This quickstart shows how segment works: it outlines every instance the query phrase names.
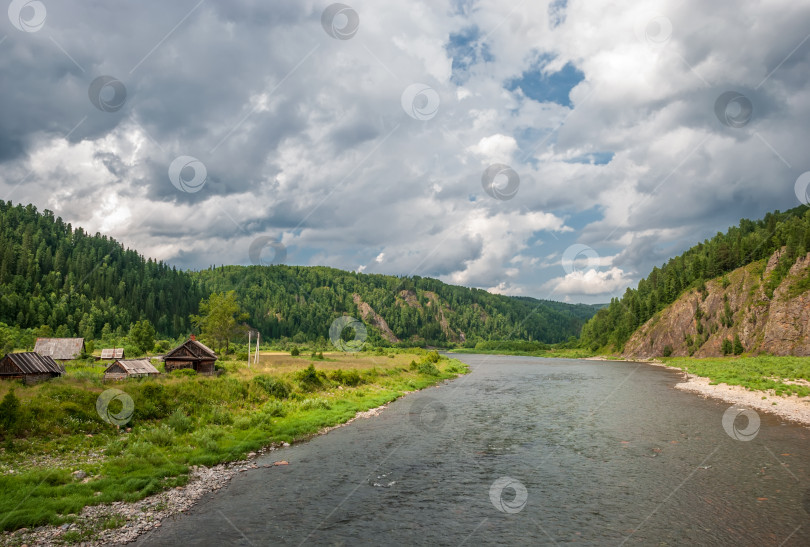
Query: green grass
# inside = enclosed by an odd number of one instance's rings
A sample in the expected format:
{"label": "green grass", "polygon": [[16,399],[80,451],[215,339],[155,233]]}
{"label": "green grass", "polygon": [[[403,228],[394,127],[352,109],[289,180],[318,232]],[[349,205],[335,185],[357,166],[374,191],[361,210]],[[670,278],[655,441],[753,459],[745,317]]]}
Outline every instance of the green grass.
{"label": "green grass", "polygon": [[[190,465],[212,465],[244,458],[246,454],[273,443],[292,442],[353,418],[357,412],[375,408],[402,396],[403,392],[417,390],[468,371],[466,365],[450,358],[438,359],[439,375],[423,374],[402,364],[414,357],[412,353],[369,366],[368,357],[338,359],[344,368],[339,375],[315,368],[319,383],[313,388],[310,375],[297,371],[277,373],[270,358],[265,365],[248,370],[244,365],[228,363],[228,373],[220,377],[202,377],[167,374],[158,378],[102,384],[101,372],[83,366],[72,368],[61,378],[34,386],[5,382],[0,385],[0,396],[13,388],[21,403],[21,416],[14,435],[4,431],[0,461],[0,531],[68,522],[85,506],[118,501],[131,502],[187,482]],[[94,405],[100,393],[111,386],[131,395],[135,408],[128,433],[101,420]],[[67,531],[62,538],[77,543],[87,539],[87,529]],[[84,483],[71,475],[77,468],[86,472],[90,480]],[[120,526],[123,522],[94,523],[95,529]],[[355,371],[350,368],[354,364],[368,367]],[[427,353],[422,354],[421,361],[431,361]],[[280,389],[267,375],[288,389]]]}
{"label": "green grass", "polygon": [[676,367],[696,375],[709,378],[713,384],[722,383],[741,386],[751,390],[774,390],[777,395],[795,395],[802,397],[810,396],[810,388],[805,385],[798,385],[786,382],[801,380],[810,381],[810,357],[776,356],[745,356],[743,357],[733,357],[698,359],[684,358],[668,358],[662,360],[668,365]]}

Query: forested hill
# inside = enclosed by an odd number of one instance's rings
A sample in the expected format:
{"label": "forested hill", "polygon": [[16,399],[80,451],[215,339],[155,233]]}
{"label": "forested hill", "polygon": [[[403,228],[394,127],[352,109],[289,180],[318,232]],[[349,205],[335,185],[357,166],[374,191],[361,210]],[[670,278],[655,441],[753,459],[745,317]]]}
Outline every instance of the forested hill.
{"label": "forested hill", "polygon": [[[772,300],[775,292],[796,265],[810,250],[810,207],[802,206],[788,211],[768,213],[762,220],[755,221],[744,219],[736,226],[693,247],[681,255],[671,259],[660,268],[655,267],[648,277],[640,282],[636,289],[628,289],[621,299],[613,299],[607,307],[600,310],[582,329],[581,344],[593,350],[604,349],[623,351],[628,340],[638,328],[690,290],[694,289],[706,298],[709,293],[705,283],[716,278],[724,290],[731,282],[725,276],[738,269],[758,262],[756,287],[752,286],[746,290],[756,291],[761,286],[764,300]],[[791,287],[785,294],[793,298],[808,288],[807,268],[801,268],[801,272],[790,274],[799,278],[796,288]],[[682,337],[689,337],[690,352],[707,339],[709,332],[688,332],[684,330]],[[700,305],[691,325],[701,330]],[[734,311],[730,309],[726,323],[730,323]]]}
{"label": "forested hill", "polygon": [[450,285],[431,278],[363,274],[324,267],[281,266],[226,266],[197,272],[192,275],[208,293],[235,290],[242,307],[250,313],[252,325],[271,338],[286,336],[303,340],[327,335],[325,329],[338,314],[346,313],[362,319],[369,327],[370,339],[434,344],[494,339],[534,340],[551,343],[563,341],[578,334],[584,322],[594,314],[596,307],[495,295],[483,290]]}
{"label": "forested hill", "polygon": [[578,335],[583,323],[593,315],[595,307],[502,296],[475,289],[448,285],[430,278],[368,275],[321,267],[271,266],[228,266],[195,272],[182,271],[144,257],[101,234],[91,235],[71,226],[47,210],[39,213],[33,205],[23,206],[0,201],[0,323],[62,336],[82,336],[91,340],[110,332],[126,332],[133,322],[147,318],[162,336],[177,337],[191,332],[190,314],[197,313],[201,299],[216,291],[236,290],[241,306],[250,314],[246,324],[262,333],[264,339],[287,337],[310,342],[326,336],[332,320],[345,312],[362,319],[369,327],[369,339],[424,343],[473,342],[479,339],[529,339],[552,343]]}

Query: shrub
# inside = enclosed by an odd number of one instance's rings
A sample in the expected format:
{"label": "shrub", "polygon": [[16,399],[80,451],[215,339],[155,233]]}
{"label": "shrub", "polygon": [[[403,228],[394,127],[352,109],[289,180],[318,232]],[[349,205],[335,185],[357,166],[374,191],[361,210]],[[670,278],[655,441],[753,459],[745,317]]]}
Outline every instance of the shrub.
{"label": "shrub", "polygon": [[277,400],[271,400],[264,404],[262,408],[262,412],[270,416],[277,417],[282,417],[286,415],[286,410],[282,402]]}
{"label": "shrub", "polygon": [[432,363],[438,363],[440,359],[440,357],[437,351],[433,350],[428,353],[425,357],[425,361]]}
{"label": "shrub", "polygon": [[291,353],[291,356],[298,356],[300,355],[300,351],[298,347],[297,346],[293,346],[293,347],[290,353]]}
{"label": "shrub", "polygon": [[432,362],[428,361],[424,361],[419,363],[418,368],[419,373],[434,376],[438,376],[440,373],[439,369]]}
{"label": "shrub", "polygon": [[322,398],[308,398],[300,403],[300,408],[303,410],[324,409],[325,410],[331,409],[330,403],[326,400]]}
{"label": "shrub", "polygon": [[662,352],[663,357],[669,357],[673,354],[673,349],[670,345],[666,345],[663,349],[663,354]]}
{"label": "shrub", "polygon": [[191,431],[194,427],[194,421],[189,417],[185,415],[182,411],[178,409],[168,418],[167,422],[168,426],[175,430],[177,432],[182,434]]}
{"label": "shrub", "polygon": [[279,399],[288,398],[291,390],[289,384],[288,384],[282,380],[266,375],[258,375],[253,378],[252,382],[257,386],[263,390],[269,395],[273,396]]}
{"label": "shrub", "polygon": [[195,370],[188,368],[178,369],[171,371],[171,376],[185,377],[198,375]]}
{"label": "shrub", "polygon": [[418,370],[418,366],[415,360],[412,360],[409,366],[409,370],[415,371],[413,370]]}
{"label": "shrub", "polygon": [[728,355],[733,353],[733,345],[730,339],[724,339],[722,342],[722,351],[723,355]]}
{"label": "shrub", "polygon": [[296,378],[301,386],[306,391],[313,391],[324,385],[321,376],[314,367],[314,364],[310,364],[307,368],[296,373]]}
{"label": "shrub", "polygon": [[166,424],[162,425],[145,430],[141,435],[143,439],[152,444],[158,446],[171,446],[174,441],[174,431]]}
{"label": "shrub", "polygon": [[21,416],[20,407],[20,402],[12,389],[4,397],[0,405],[0,432],[4,436],[10,436],[17,432]]}
{"label": "shrub", "polygon": [[218,406],[214,406],[209,415],[208,422],[218,425],[229,425],[233,423],[233,417],[231,413],[225,408]]}
{"label": "shrub", "polygon": [[340,369],[338,369],[331,374],[330,378],[332,381],[342,385],[352,386],[356,386],[362,383],[362,378],[357,370],[350,370],[345,372]]}

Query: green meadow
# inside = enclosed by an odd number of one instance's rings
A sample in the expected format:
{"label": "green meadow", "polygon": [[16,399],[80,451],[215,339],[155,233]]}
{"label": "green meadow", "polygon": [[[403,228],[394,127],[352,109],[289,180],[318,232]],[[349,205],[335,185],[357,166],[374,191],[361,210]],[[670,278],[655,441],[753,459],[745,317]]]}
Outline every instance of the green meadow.
{"label": "green meadow", "polygon": [[[261,363],[248,367],[245,362],[219,362],[225,373],[217,377],[197,376],[193,371],[178,371],[152,379],[133,379],[116,382],[102,382],[103,365],[68,365],[65,376],[34,386],[25,386],[18,382],[0,382],[0,436],[0,530],[71,522],[84,506],[119,501],[136,501],[159,491],[186,484],[190,465],[212,465],[243,459],[248,453],[275,443],[294,442],[355,417],[355,413],[380,406],[407,393],[468,372],[465,364],[424,350],[386,351],[375,354],[327,354],[318,359],[280,354],[261,354]],[[122,390],[132,399],[134,409],[127,422],[120,427],[102,420],[95,406],[100,394],[110,388]],[[120,398],[112,400],[107,412],[113,415],[127,413]],[[74,471],[83,470],[88,476],[84,481],[73,476]],[[100,523],[101,528],[119,527],[123,522]]]}

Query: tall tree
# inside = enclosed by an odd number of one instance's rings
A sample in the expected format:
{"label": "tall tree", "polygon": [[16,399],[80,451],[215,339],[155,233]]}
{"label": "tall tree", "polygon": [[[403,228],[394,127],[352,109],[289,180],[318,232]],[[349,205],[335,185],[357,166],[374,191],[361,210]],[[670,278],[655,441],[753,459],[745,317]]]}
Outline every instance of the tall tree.
{"label": "tall tree", "polygon": [[199,328],[203,339],[219,350],[224,347],[227,354],[231,339],[239,334],[239,322],[248,319],[248,314],[241,311],[235,291],[231,291],[211,294],[208,299],[203,299],[200,303],[200,314],[191,316],[192,323]]}
{"label": "tall tree", "polygon": [[155,338],[156,332],[152,324],[147,319],[135,322],[130,329],[129,334],[130,341],[143,353],[147,353],[153,349],[155,344]]}

